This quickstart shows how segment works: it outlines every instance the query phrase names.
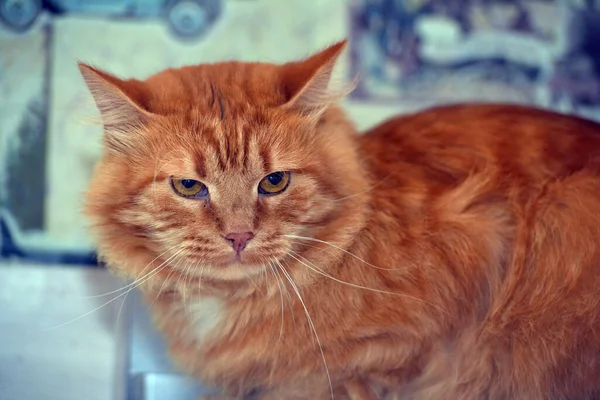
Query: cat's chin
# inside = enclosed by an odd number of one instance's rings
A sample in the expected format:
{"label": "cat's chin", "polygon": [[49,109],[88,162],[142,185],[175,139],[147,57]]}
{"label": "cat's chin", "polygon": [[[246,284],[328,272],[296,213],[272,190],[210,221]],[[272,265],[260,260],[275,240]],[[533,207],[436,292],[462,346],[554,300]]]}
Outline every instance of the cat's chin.
{"label": "cat's chin", "polygon": [[239,254],[233,253],[216,259],[211,263],[215,268],[222,267],[220,268],[234,267],[232,268],[239,267],[241,268],[250,266],[257,265],[265,264],[264,258],[258,257],[251,254],[241,253]]}
{"label": "cat's chin", "polygon": [[203,263],[205,267],[191,273],[197,275],[216,280],[225,281],[239,281],[251,279],[254,276],[264,274],[264,271],[269,268],[269,259],[277,259],[272,256],[269,258],[244,253],[240,254],[229,254],[209,260],[204,259]]}
{"label": "cat's chin", "polygon": [[253,264],[238,262],[231,262],[233,263],[218,265],[212,265],[204,271],[203,276],[212,280],[227,282],[238,282],[252,280],[253,276],[258,276],[264,274],[265,264],[257,263]]}

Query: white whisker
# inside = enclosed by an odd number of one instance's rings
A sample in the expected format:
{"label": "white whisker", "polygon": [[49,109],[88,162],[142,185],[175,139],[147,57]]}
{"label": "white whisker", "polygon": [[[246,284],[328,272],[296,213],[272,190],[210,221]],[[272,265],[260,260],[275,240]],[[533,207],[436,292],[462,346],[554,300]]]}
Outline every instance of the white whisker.
{"label": "white whisker", "polygon": [[[272,261],[265,260],[270,270],[274,277],[277,284],[281,302],[281,323],[279,336],[276,343],[275,343],[274,347],[276,350],[283,336],[284,324],[284,303],[283,290],[280,282],[279,277],[276,272]],[[276,369],[272,367],[269,376],[269,384],[272,384],[274,376]],[[279,357],[279,352],[275,352],[275,360],[273,364],[276,365]],[[264,271],[267,271],[266,266]]]}
{"label": "white whisker", "polygon": [[[288,301],[292,302],[292,297],[288,288],[278,268],[277,269],[274,263],[273,265],[273,270],[275,274],[277,281],[280,283],[282,291],[284,291],[284,297],[288,299]],[[292,314],[292,319],[294,326],[295,330],[296,328],[296,322],[294,308],[290,306],[290,310]],[[275,258],[273,259],[277,262]]]}
{"label": "white whisker", "polygon": [[327,248],[323,248],[317,245],[310,244],[299,242],[301,241],[290,241],[294,244],[299,245],[304,247],[313,248],[319,250],[328,254],[335,257],[337,259],[341,259],[345,256],[342,254],[334,254],[333,250],[331,250]]}
{"label": "white whisker", "polygon": [[[117,314],[116,321],[118,326],[118,322],[120,318],[122,311],[123,308],[126,303],[128,295],[134,288],[135,287],[132,287],[126,292],[118,312]],[[177,266],[181,260],[181,258],[177,258]],[[160,290],[159,289],[159,294],[163,287],[165,282],[164,281],[162,286]],[[168,276],[170,276],[170,274],[174,271],[171,271]],[[166,267],[165,268],[169,265],[168,264],[164,266]],[[181,254],[181,253],[182,252],[178,253]]]}
{"label": "white whisker", "polygon": [[[281,302],[281,321],[280,332],[278,340],[276,344],[276,346],[278,345],[283,335],[284,323],[284,305],[283,290],[281,286],[280,282],[274,270],[274,266],[270,263],[269,262],[269,267],[275,278],[277,284]],[[265,270],[266,272],[266,268],[265,266]]]}
{"label": "white whisker", "polygon": [[332,200],[333,202],[337,202],[345,200],[367,193],[380,185],[385,182],[386,179],[390,176],[391,176],[391,173],[385,177],[377,183],[362,191],[347,196]]}
{"label": "white whisker", "polygon": [[327,377],[329,384],[331,396],[332,400],[334,399],[334,394],[333,387],[329,370],[322,345],[311,317],[310,316],[307,308],[303,299],[302,298],[298,289],[292,278],[279,261],[275,259],[275,260],[279,266],[281,271],[286,277],[296,294],[304,310],[308,320],[309,324],[315,336],[323,361]]}
{"label": "white whisker", "polygon": [[371,267],[382,270],[397,270],[402,268],[385,268],[379,267],[368,262],[345,249],[329,242],[318,239],[308,237],[292,235],[281,235],[286,238],[305,240],[325,244],[337,249],[349,255]]}
{"label": "white whisker", "polygon": [[[191,273],[190,275],[191,268],[194,264],[190,262],[187,263],[187,268],[184,269],[185,272],[182,274],[183,278],[183,282],[181,294],[182,294],[182,300],[184,308],[185,315],[190,319],[190,315],[187,306],[187,291],[188,279],[191,279]],[[181,275],[179,279],[180,281],[181,279]]]}
{"label": "white whisker", "polygon": [[251,282],[255,288],[259,291],[264,294],[264,293],[261,287],[257,284],[249,273],[244,269],[243,271],[246,276]]}
{"label": "white whisker", "polygon": [[86,296],[80,297],[83,299],[99,298],[124,291],[128,289],[132,286],[135,285],[136,281],[141,274],[147,269],[159,258],[166,253],[170,251],[179,245],[174,245],[169,248],[161,253],[157,256],[145,266],[135,279],[129,284],[125,286],[115,290],[105,293],[96,295]]}
{"label": "white whisker", "polygon": [[[202,263],[199,277],[198,282],[198,287],[199,291],[201,290],[202,286],[202,279],[205,267],[206,267],[206,264],[204,263]],[[199,264],[198,262],[197,264]]]}
{"label": "white whisker", "polygon": [[170,278],[176,271],[183,257],[178,259],[177,263],[171,270],[163,282],[157,294],[148,308],[152,308],[160,296],[160,295],[164,289]]}
{"label": "white whisker", "polygon": [[[407,298],[416,301],[429,305],[449,315],[445,310],[434,304],[419,298],[407,294],[388,291],[381,290],[355,284],[338,279],[324,272],[319,268],[305,258],[299,254],[290,250],[289,256],[298,262],[305,266],[311,270],[337,282],[343,284],[356,288],[362,289],[374,292],[384,294],[394,295]],[[301,258],[307,262],[303,262],[300,258]],[[307,264],[308,263],[312,264],[312,267]]]}
{"label": "white whisker", "polygon": [[291,295],[284,280],[283,279],[277,268],[274,268],[274,271],[276,275],[276,277],[282,288],[283,289],[285,289],[285,293],[284,293],[288,300],[291,300]]}
{"label": "white whisker", "polygon": [[143,279],[139,280],[137,284],[129,289],[128,291],[120,294],[110,300],[88,312],[73,319],[64,323],[51,327],[42,329],[42,331],[46,331],[56,329],[64,326],[79,320],[95,312],[118,299],[123,296],[126,296],[129,291],[134,289],[138,287],[142,284],[150,279],[157,274],[168,265],[167,263],[173,258],[180,254],[183,250],[182,249],[177,251],[160,265],[153,271],[145,276]]}
{"label": "white whisker", "polygon": [[261,264],[263,270],[262,273],[262,282],[265,287],[269,287],[267,286],[268,278],[268,271],[266,266],[263,261]]}

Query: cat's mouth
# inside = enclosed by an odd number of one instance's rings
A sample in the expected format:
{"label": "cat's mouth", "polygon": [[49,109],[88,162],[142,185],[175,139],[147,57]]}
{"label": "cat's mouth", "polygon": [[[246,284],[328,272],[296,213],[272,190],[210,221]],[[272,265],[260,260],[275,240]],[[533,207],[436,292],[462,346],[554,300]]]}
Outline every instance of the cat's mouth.
{"label": "cat's mouth", "polygon": [[243,266],[244,262],[241,253],[236,253],[231,256],[229,261],[225,264],[228,266],[232,266],[241,265]]}
{"label": "cat's mouth", "polygon": [[244,252],[236,253],[234,252],[213,260],[212,265],[215,267],[219,267],[223,268],[230,267],[243,267],[251,265],[261,264],[261,258],[255,255],[251,252],[243,251]]}
{"label": "cat's mouth", "polygon": [[249,276],[254,276],[258,274],[263,274],[265,270],[269,270],[270,266],[285,255],[286,248],[282,246],[270,244],[266,245],[248,246],[251,248],[239,249],[223,248],[218,251],[195,253],[190,252],[183,256],[183,262],[175,262],[174,269],[183,269],[184,273],[215,280],[236,281],[248,279]]}
{"label": "cat's mouth", "polygon": [[198,277],[202,280],[208,279],[213,282],[220,281],[238,282],[247,280],[254,276],[262,274],[268,265],[263,258],[253,255],[241,253],[243,254],[230,254],[208,260],[204,259],[203,266],[191,271],[184,270],[184,273],[190,273]]}

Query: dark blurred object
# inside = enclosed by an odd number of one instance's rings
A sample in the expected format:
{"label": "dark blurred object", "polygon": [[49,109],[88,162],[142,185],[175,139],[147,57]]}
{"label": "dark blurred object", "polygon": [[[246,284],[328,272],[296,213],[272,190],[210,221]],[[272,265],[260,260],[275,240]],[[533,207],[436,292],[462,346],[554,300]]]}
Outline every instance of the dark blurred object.
{"label": "dark blurred object", "polygon": [[173,0],[167,3],[166,12],[166,17],[170,27],[175,34],[182,37],[195,37],[203,33],[212,25],[219,15],[221,11],[221,0]]}
{"label": "dark blurred object", "polygon": [[37,19],[42,10],[43,6],[41,0],[0,0],[0,20],[8,27],[14,31],[19,32],[23,32],[30,28]]}
{"label": "dark blurred object", "polygon": [[362,100],[411,104],[417,103],[423,106],[460,101],[512,102],[535,105],[600,120],[600,3],[596,0],[565,1],[559,0],[352,0],[350,5],[351,17],[351,74],[364,77],[352,97]]}
{"label": "dark blurred object", "polygon": [[47,264],[66,265],[89,266],[101,266],[98,261],[96,253],[92,251],[76,251],[68,249],[61,249],[54,246],[46,248],[40,245],[26,244],[16,238],[19,228],[10,213],[0,208],[0,261],[3,259],[19,259],[29,262]]}
{"label": "dark blurred object", "polygon": [[554,68],[549,83],[552,95],[551,99],[552,105],[565,101],[569,103],[570,107],[576,112],[583,107],[588,107],[600,104],[600,2],[589,0],[585,0],[579,8],[573,9],[568,20],[567,31],[569,39],[568,46],[564,54],[554,61]]}
{"label": "dark blurred object", "polygon": [[0,20],[10,29],[16,32],[25,32],[34,24],[40,14],[45,10],[54,14],[86,14],[108,16],[120,16],[132,18],[139,18],[156,17],[165,19],[172,31],[178,36],[188,38],[195,38],[206,32],[213,24],[221,13],[222,7],[222,0],[0,0]]}

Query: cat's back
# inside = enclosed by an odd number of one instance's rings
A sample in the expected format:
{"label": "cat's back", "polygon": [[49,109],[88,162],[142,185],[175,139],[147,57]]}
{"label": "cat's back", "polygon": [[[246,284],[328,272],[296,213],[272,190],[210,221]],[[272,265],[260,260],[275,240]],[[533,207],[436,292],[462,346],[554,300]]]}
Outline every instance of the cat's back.
{"label": "cat's back", "polygon": [[509,176],[532,183],[567,175],[587,167],[596,168],[600,163],[600,124],[580,118],[523,106],[499,104],[477,105],[468,104],[438,107],[414,114],[393,118],[367,132],[360,139],[363,152],[376,178],[409,170],[418,177],[429,180],[432,185],[454,185],[468,175],[480,169],[494,170],[503,176]]}
{"label": "cat's back", "polygon": [[508,105],[465,105],[438,108],[389,120],[359,138],[364,158],[373,180],[371,192],[372,217],[365,236],[370,239],[370,260],[374,265],[417,264],[419,272],[441,293],[451,289],[447,297],[437,294],[430,299],[452,311],[451,315],[473,315],[473,331],[464,328],[450,359],[436,353],[428,367],[428,378],[436,382],[436,388],[428,387],[422,398],[482,398],[476,387],[462,384],[466,382],[481,382],[489,398],[579,398],[592,399],[599,391],[600,361],[598,357],[600,314],[597,298],[600,268],[600,125],[586,120],[531,108]]}

